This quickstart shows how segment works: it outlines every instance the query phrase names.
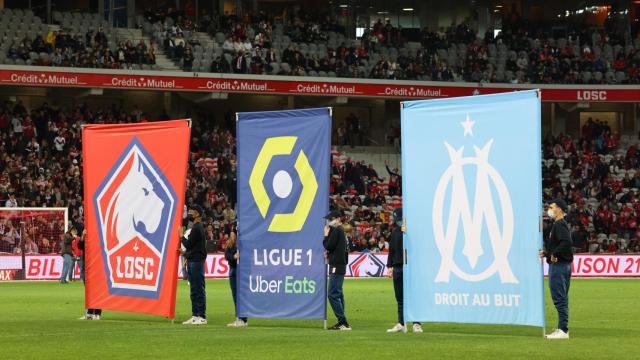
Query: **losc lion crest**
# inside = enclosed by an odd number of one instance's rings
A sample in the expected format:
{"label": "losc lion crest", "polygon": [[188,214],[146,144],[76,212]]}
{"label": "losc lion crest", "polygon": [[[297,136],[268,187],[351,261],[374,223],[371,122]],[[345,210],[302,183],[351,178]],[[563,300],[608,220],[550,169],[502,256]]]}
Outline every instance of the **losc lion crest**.
{"label": "losc lion crest", "polygon": [[104,264],[111,295],[136,296],[155,298],[159,296],[163,265],[170,236],[171,221],[176,211],[176,195],[169,182],[138,139],[134,138],[121,155],[94,194],[94,198],[98,228],[102,244]]}

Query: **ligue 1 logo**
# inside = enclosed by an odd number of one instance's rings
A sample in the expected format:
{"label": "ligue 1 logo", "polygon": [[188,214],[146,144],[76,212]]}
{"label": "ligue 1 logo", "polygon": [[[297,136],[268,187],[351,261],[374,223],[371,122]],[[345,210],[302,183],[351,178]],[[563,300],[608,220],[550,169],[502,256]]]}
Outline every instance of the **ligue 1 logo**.
{"label": "ligue 1 logo", "polygon": [[[512,242],[514,227],[513,207],[508,189],[501,175],[489,162],[489,154],[494,139],[490,139],[482,149],[474,146],[475,157],[464,157],[464,146],[457,150],[448,143],[444,143],[450,158],[451,163],[441,176],[435,193],[432,214],[435,241],[442,258],[439,270],[435,281],[448,283],[452,272],[462,279],[473,282],[483,281],[498,272],[501,283],[519,283],[508,264],[508,256]],[[475,269],[481,256],[485,253],[481,242],[484,224],[486,224],[488,235],[493,252],[493,261],[482,273],[470,274],[462,270],[455,261],[464,256],[471,269]],[[475,167],[475,196],[473,213],[470,208],[464,169],[467,166]],[[464,246],[461,254],[457,254],[455,245],[460,221],[464,235]],[[474,122],[467,116],[466,121],[461,123],[464,128],[464,136],[473,135],[472,129]],[[496,192],[501,211],[501,220],[502,228],[500,228],[492,191]],[[448,192],[450,188],[450,203],[445,207],[445,198]],[[449,208],[449,214],[444,214],[444,208]]]}
{"label": "ligue 1 logo", "polygon": [[160,287],[170,234],[171,222],[176,210],[176,195],[169,182],[138,139],[134,138],[121,155],[94,194],[94,201],[98,227],[110,294],[114,295],[153,298],[159,298]]}
{"label": "ligue 1 logo", "polygon": [[[275,214],[268,228],[268,232],[296,232],[301,230],[311,209],[318,188],[318,184],[313,170],[304,151],[300,149],[294,166],[302,185],[302,190],[294,211],[286,214]],[[266,218],[271,201],[267,193],[263,183],[267,169],[273,157],[280,155],[290,155],[297,140],[297,136],[281,136],[266,139],[257,157],[249,178],[249,184],[254,201],[262,217]],[[285,198],[291,193],[291,177],[286,171],[282,170],[275,174],[273,183],[276,196]]]}

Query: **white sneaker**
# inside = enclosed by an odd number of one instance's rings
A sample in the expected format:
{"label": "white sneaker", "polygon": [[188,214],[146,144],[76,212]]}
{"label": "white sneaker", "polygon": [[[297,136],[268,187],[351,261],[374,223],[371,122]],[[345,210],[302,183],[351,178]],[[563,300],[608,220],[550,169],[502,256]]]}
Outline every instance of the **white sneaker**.
{"label": "white sneaker", "polygon": [[339,325],[338,330],[343,331],[350,331],[353,329],[349,326],[351,325],[344,324],[340,324],[342,325]]}
{"label": "white sneaker", "polygon": [[198,317],[194,316],[191,317],[191,318],[187,320],[182,323],[184,325],[192,325],[197,321]]}
{"label": "white sneaker", "polygon": [[248,325],[248,323],[238,318],[236,318],[236,319],[234,322],[227,324],[227,327],[236,327],[234,328],[241,327],[247,327]]}
{"label": "white sneaker", "polygon": [[87,314],[83,316],[78,319],[79,320],[91,320],[93,319],[93,315],[92,315]]}
{"label": "white sneaker", "polygon": [[559,330],[557,329],[554,330],[554,331],[549,334],[547,334],[543,337],[548,338],[550,336],[555,336]]}
{"label": "white sneaker", "polygon": [[196,317],[196,320],[191,324],[196,325],[206,325],[208,322],[206,318],[198,317]]}
{"label": "white sneaker", "polygon": [[101,316],[99,315],[92,315],[94,316],[90,319],[93,320],[100,320],[101,318]]}
{"label": "white sneaker", "polygon": [[563,330],[558,329],[557,330],[545,336],[546,339],[552,339],[550,340],[561,339],[569,339],[569,335],[568,331],[566,334]]}
{"label": "white sneaker", "polygon": [[393,333],[404,332],[406,331],[406,327],[403,325],[399,323],[398,322],[395,326],[387,330],[387,333]]}
{"label": "white sneaker", "polygon": [[414,323],[413,326],[413,332],[416,333],[423,333],[423,329],[421,325],[421,324]]}

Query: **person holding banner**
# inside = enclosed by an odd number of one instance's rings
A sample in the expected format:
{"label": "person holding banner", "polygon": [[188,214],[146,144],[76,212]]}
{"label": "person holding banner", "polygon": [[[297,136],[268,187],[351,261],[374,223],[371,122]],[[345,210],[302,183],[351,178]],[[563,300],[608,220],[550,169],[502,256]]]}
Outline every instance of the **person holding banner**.
{"label": "person holding banner", "polygon": [[[82,233],[81,238],[77,243],[77,247],[81,252],[81,261],[79,262],[81,269],[80,268],[81,274],[81,280],[85,283],[85,275],[84,277],[85,272],[84,265],[85,265],[84,258],[85,242],[87,231],[85,228]],[[81,320],[101,320],[102,310],[100,309],[93,309],[89,308],[83,316],[78,319]]]}
{"label": "person holding banner", "polygon": [[225,253],[225,258],[229,266],[229,279],[232,296],[234,304],[234,310],[236,313],[236,320],[226,326],[230,327],[244,327],[248,326],[248,322],[246,317],[237,317],[237,266],[239,257],[239,253],[237,249],[236,242],[237,237],[231,236],[226,244]]}
{"label": "person holding banner", "polygon": [[[393,221],[397,227],[391,232],[391,238],[389,242],[389,251],[387,261],[388,276],[393,279],[393,283],[396,301],[397,301],[398,323],[393,327],[387,330],[388,333],[407,332],[404,320],[403,289],[403,267],[404,259],[403,234],[406,229],[403,223],[402,208],[396,208],[393,212]],[[413,332],[418,333],[424,332],[420,322],[413,322]]]}
{"label": "person holding banner", "polygon": [[343,290],[344,277],[346,273],[346,268],[348,261],[348,245],[344,231],[341,225],[341,219],[342,213],[338,210],[332,210],[325,217],[328,222],[324,229],[324,236],[323,245],[325,249],[325,256],[329,264],[329,282],[328,299],[338,322],[328,330],[332,330],[347,331],[352,329],[347,320],[345,314],[345,304]]}
{"label": "person holding banner", "polygon": [[568,318],[569,312],[568,305],[568,301],[571,273],[571,266],[573,259],[571,233],[565,218],[568,208],[566,202],[562,199],[555,199],[550,202],[548,210],[548,216],[554,221],[549,238],[545,243],[545,249],[539,253],[541,257],[546,257],[549,267],[548,283],[552,299],[558,313],[558,327],[553,333],[544,336],[547,339],[569,339]]}
{"label": "person holding banner", "polygon": [[194,204],[189,207],[189,217],[193,224],[190,233],[185,238],[184,227],[179,227],[179,233],[181,240],[181,244],[185,247],[186,251],[185,256],[187,260],[188,277],[190,286],[190,296],[192,304],[192,317],[182,323],[186,325],[203,325],[207,324],[206,313],[205,271],[205,261],[207,256],[206,249],[205,232],[201,221],[204,210],[198,205]]}

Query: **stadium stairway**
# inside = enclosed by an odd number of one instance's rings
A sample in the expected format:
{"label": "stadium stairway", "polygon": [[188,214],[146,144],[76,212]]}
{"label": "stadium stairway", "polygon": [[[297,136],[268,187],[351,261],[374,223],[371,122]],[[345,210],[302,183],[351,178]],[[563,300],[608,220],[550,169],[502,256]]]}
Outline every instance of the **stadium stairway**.
{"label": "stadium stairway", "polygon": [[162,44],[159,44],[153,41],[150,37],[143,34],[141,29],[123,28],[114,28],[114,31],[118,40],[125,41],[130,40],[135,46],[142,39],[148,47],[150,43],[154,43],[154,50],[156,57],[156,65],[160,70],[173,71],[181,71],[181,68],[165,55],[162,48]]}
{"label": "stadium stairway", "polygon": [[174,71],[182,71],[182,70],[179,66],[165,55],[163,50],[161,46],[160,47],[156,47],[155,51],[156,59],[156,64],[161,70]]}
{"label": "stadium stairway", "polygon": [[192,39],[196,40],[203,48],[209,48],[213,49],[214,47],[214,40],[205,32],[196,32],[192,33]]}

